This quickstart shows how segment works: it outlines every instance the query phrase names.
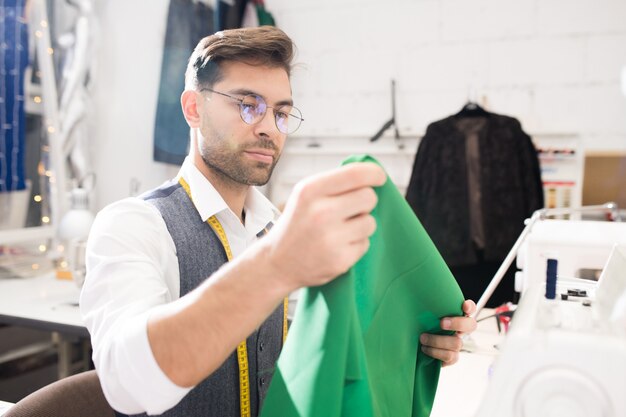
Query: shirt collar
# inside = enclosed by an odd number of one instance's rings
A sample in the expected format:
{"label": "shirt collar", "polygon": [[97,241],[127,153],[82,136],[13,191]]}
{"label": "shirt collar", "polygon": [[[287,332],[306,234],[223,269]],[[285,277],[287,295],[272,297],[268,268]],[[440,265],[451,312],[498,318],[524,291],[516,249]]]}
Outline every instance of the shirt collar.
{"label": "shirt collar", "polygon": [[[186,157],[176,178],[177,180],[181,177],[188,183],[193,200],[193,202],[203,221],[207,221],[212,216],[226,211],[234,215],[222,197],[210,182],[200,171],[195,165],[190,157]],[[246,213],[245,227],[256,234],[262,231],[270,223],[275,221],[278,217],[280,213],[278,209],[255,187],[251,186],[246,197],[244,204],[244,209]]]}

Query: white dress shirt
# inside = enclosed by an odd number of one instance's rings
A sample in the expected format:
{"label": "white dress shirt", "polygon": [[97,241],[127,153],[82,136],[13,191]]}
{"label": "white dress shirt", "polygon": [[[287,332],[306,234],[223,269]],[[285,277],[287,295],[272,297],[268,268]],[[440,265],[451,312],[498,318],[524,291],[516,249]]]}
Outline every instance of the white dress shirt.
{"label": "white dress shirt", "polygon": [[[147,320],[153,308],[180,298],[179,266],[174,243],[158,210],[150,204],[138,198],[127,198],[107,206],[98,214],[92,227],[87,246],[86,256],[87,274],[80,298],[80,309],[92,340],[94,361],[106,398],[115,409],[126,414],[142,413],[159,414],[176,405],[191,389],[177,386],[162,371],[154,358],[147,336]],[[189,185],[195,206],[204,221],[215,214],[225,230],[233,255],[237,256],[258,239],[257,234],[271,221],[275,221],[280,212],[256,189],[251,187],[244,204],[245,224],[232,212],[218,192],[187,157],[176,179],[182,176]]]}

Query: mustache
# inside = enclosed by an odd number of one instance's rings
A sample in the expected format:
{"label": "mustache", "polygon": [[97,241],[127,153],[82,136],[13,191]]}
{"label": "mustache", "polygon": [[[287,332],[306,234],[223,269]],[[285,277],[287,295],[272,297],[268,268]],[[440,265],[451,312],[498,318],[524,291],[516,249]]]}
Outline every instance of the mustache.
{"label": "mustache", "polygon": [[274,151],[278,154],[279,153],[279,149],[278,148],[274,142],[270,140],[261,140],[259,141],[245,144],[240,147],[241,150],[252,149],[256,148],[257,150],[258,148],[265,149],[269,149]]}

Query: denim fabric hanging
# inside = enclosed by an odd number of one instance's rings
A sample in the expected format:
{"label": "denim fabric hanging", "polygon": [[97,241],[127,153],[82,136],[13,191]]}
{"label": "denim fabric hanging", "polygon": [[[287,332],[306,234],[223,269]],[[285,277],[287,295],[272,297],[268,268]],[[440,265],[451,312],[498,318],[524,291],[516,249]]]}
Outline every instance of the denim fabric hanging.
{"label": "denim fabric hanging", "polygon": [[154,144],[154,160],[174,164],[181,164],[188,152],[189,138],[189,128],[183,116],[180,104],[180,96],[184,88],[184,75],[189,57],[200,39],[213,33],[213,10],[202,2],[195,2],[191,0],[170,0],[163,55],[161,77],[155,123]]}
{"label": "denim fabric hanging", "polygon": [[24,153],[25,145],[24,73],[28,63],[28,42],[27,25],[24,15],[25,0],[0,0],[0,164],[0,192],[25,189]]}
{"label": "denim fabric hanging", "polygon": [[216,0],[215,21],[215,31],[230,29],[240,28],[243,20],[244,14],[248,1],[249,0]]}

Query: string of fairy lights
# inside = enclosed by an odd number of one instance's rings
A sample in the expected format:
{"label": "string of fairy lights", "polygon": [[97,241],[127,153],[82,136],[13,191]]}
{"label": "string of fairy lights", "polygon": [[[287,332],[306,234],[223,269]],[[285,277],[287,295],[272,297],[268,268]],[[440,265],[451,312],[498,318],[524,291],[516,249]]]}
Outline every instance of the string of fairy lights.
{"label": "string of fairy lights", "polygon": [[[51,181],[53,180],[53,174],[49,167],[49,162],[50,158],[48,156],[50,149],[48,144],[51,139],[48,135],[42,135],[41,158],[38,167],[38,173],[40,177],[44,177]],[[47,191],[47,187],[42,187],[47,184],[43,182],[41,189],[44,192],[33,196],[33,199],[36,203],[41,204],[41,223],[44,225],[48,225],[50,221],[49,209],[48,204],[44,204],[44,197],[42,194]],[[42,29],[48,29],[48,22],[44,20],[39,21],[40,29],[35,30],[35,37],[39,39],[43,38],[43,33]],[[33,102],[39,105],[43,105],[43,98],[37,95],[33,97]],[[47,134],[53,134],[54,132],[53,125],[47,124]],[[54,49],[50,46],[47,50],[47,52],[51,57],[54,53]],[[41,73],[39,69],[36,74],[37,78],[41,81]],[[40,245],[40,250],[44,251],[47,249],[44,245]],[[48,138],[48,143],[43,142],[45,136]]]}
{"label": "string of fairy lights", "polygon": [[[40,193],[33,196],[34,203],[40,204],[41,221],[42,225],[49,225],[51,221],[49,200],[47,198],[49,195],[49,185],[54,183],[55,179],[53,172],[50,168],[50,147],[49,143],[53,140],[53,136],[56,132],[54,126],[46,120],[43,124],[45,128],[44,130],[46,134],[42,134],[41,155],[37,170],[41,180]],[[44,20],[39,21],[40,29],[35,30],[35,37],[39,39],[43,38],[43,30],[48,30],[48,22]],[[33,97],[33,103],[43,106],[44,102],[43,97],[37,95]],[[46,243],[41,243],[38,248],[41,253],[48,252],[48,247]],[[54,52],[54,48],[48,47],[46,51],[48,55],[53,56]],[[38,264],[34,263],[31,267],[35,270],[40,268]],[[41,73],[38,69],[36,76],[41,80]],[[63,251],[63,247],[58,247],[59,254]]]}
{"label": "string of fairy lights", "polygon": [[[40,194],[33,196],[34,201],[41,205],[41,225],[49,225],[53,220],[58,225],[61,219],[59,215],[62,211],[58,206],[54,212],[50,202],[53,187],[56,189],[55,195],[57,196],[54,202],[61,204],[58,187],[63,187],[63,176],[51,169],[53,157],[51,153],[51,144],[61,140],[60,125],[57,120],[52,120],[51,114],[43,111],[43,129],[45,133],[42,137],[41,156],[38,168],[38,173],[42,181]],[[43,19],[39,23],[39,27],[34,33],[37,41],[45,47],[45,53],[52,58],[56,50],[49,44],[49,25],[47,20]],[[68,266],[64,244],[57,241],[53,241],[56,246],[55,259],[57,270],[57,277],[61,277],[59,273],[67,270]],[[44,96],[34,96],[33,100],[37,105],[45,106]],[[43,253],[49,251],[48,245],[41,243],[38,249]],[[56,98],[56,94],[47,89],[48,93],[52,93],[48,100]],[[43,68],[53,71],[52,66],[46,66],[40,63]],[[64,160],[54,159],[55,163],[65,164]],[[33,269],[39,268],[36,264],[32,264]],[[47,108],[49,109],[59,103],[55,103]],[[43,82],[39,69],[39,79]],[[54,77],[51,82],[56,83]],[[56,114],[56,111],[50,113]],[[60,182],[56,183],[58,178]]]}
{"label": "string of fairy lights", "polygon": [[[59,277],[59,268],[64,269],[68,266],[65,260],[66,252],[74,249],[64,247],[64,243],[73,242],[60,228],[68,212],[69,196],[67,170],[68,157],[64,148],[64,140],[67,127],[62,124],[62,118],[66,109],[60,102],[57,87],[55,58],[58,53],[53,46],[51,34],[56,19],[48,19],[48,4],[43,0],[35,0],[31,5],[28,20],[17,9],[13,9],[20,17],[19,22],[22,28],[22,72],[25,76],[20,78],[20,87],[26,91],[18,95],[21,105],[20,117],[28,118],[28,138],[22,138],[19,142],[22,147],[28,146],[29,153],[36,158],[36,166],[29,165],[28,177],[30,181],[22,176],[21,181],[26,184],[25,190],[19,198],[29,202],[28,225],[39,227],[26,229],[32,238],[41,240],[32,247],[9,247],[0,245],[0,254],[42,254],[57,267],[57,277]],[[80,70],[72,60],[64,63],[70,65],[67,75],[64,68],[64,77],[68,77]],[[10,202],[13,216],[20,214],[26,216],[21,207],[14,207],[15,203]],[[23,267],[31,266],[34,271],[40,269],[44,261],[38,262],[34,259],[32,265],[28,262]],[[80,184],[94,174],[89,173],[76,180]],[[0,17],[4,16],[4,0],[0,0]],[[23,221],[19,218],[13,218],[8,225]],[[26,60],[30,50],[32,58],[29,67]],[[67,96],[63,96],[64,101],[74,90],[63,91]],[[13,234],[7,234],[10,243]],[[0,157],[7,153],[0,150]],[[16,7],[25,4],[18,1]],[[30,29],[26,32],[26,24],[30,25]],[[18,241],[24,240],[24,236],[18,237]],[[4,34],[0,33],[0,44]],[[25,129],[26,124],[19,127]]]}
{"label": "string of fairy lights", "polygon": [[[51,221],[50,195],[50,185],[55,183],[56,179],[50,163],[50,144],[55,138],[56,130],[51,121],[46,119],[45,111],[42,111],[42,125],[43,127],[41,137],[41,156],[37,166],[37,171],[40,181],[39,193],[33,195],[32,199],[39,207],[41,225],[46,226],[50,225]],[[40,42],[44,35],[44,31],[49,29],[49,25],[47,20],[40,20],[38,28],[34,31],[35,41]],[[32,101],[38,108],[43,108],[45,99],[42,95],[36,94],[32,96]],[[42,254],[49,251],[49,242],[38,244],[38,249]],[[34,75],[41,85],[42,75],[41,70],[37,69]],[[32,270],[39,270],[42,266],[35,261],[31,266]],[[45,49],[48,55],[53,56],[55,51],[53,47],[49,47]],[[57,247],[57,253],[63,253],[64,249],[63,245],[58,244]],[[59,266],[63,268],[67,268],[67,261],[61,260]]]}

